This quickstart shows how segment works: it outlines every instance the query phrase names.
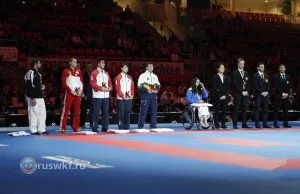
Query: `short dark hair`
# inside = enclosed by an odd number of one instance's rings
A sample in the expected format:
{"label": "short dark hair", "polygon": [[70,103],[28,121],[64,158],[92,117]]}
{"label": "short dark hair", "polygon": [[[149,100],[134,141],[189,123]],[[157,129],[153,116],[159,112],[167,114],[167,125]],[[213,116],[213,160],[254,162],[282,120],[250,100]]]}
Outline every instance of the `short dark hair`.
{"label": "short dark hair", "polygon": [[285,64],[279,64],[278,68],[280,68],[282,66],[286,67]]}
{"label": "short dark hair", "polygon": [[31,68],[34,68],[34,65],[38,63],[39,60],[40,62],[40,60],[36,58],[37,59],[33,59],[31,62]]}
{"label": "short dark hair", "polygon": [[101,62],[101,61],[105,61],[106,60],[102,57],[98,57],[100,58],[97,58],[97,64]]}
{"label": "short dark hair", "polygon": [[238,58],[237,61],[238,64],[240,61],[246,61],[242,58]]}
{"label": "short dark hair", "polygon": [[152,65],[154,65],[153,62],[146,62],[145,64],[145,68],[146,67],[151,64]]}
{"label": "short dark hair", "polygon": [[222,65],[225,67],[226,66],[225,63],[221,62],[217,62],[219,63],[216,63],[216,67],[218,70],[221,66]]}
{"label": "short dark hair", "polygon": [[121,63],[120,67],[123,68],[125,66],[127,66],[129,69],[129,64],[127,63]]}
{"label": "short dark hair", "polygon": [[265,65],[264,62],[261,61],[257,63],[257,67],[259,67],[261,65]]}

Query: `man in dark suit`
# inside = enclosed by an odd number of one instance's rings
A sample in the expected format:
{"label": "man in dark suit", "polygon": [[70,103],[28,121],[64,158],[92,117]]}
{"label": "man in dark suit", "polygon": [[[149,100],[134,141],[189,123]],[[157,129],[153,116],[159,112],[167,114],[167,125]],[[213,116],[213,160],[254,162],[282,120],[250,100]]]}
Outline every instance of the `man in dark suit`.
{"label": "man in dark suit", "polygon": [[225,129],[228,127],[225,125],[226,119],[226,113],[228,109],[228,104],[229,94],[228,96],[229,84],[230,80],[228,76],[224,75],[225,68],[224,64],[220,63],[217,65],[217,69],[218,73],[217,74],[213,76],[213,85],[212,83],[213,89],[213,93],[215,113],[215,125],[216,129],[219,129],[220,127],[219,119],[221,119],[221,128]]}
{"label": "man in dark suit", "polygon": [[247,125],[247,114],[249,99],[249,79],[248,72],[244,70],[245,60],[241,58],[240,57],[237,61],[238,69],[232,72],[233,93],[234,97],[233,121],[233,127],[234,129],[238,129],[237,125],[238,115],[239,108],[241,107],[242,121],[242,127],[245,128],[252,128]]}
{"label": "man in dark suit", "polygon": [[254,114],[255,126],[256,128],[260,128],[259,120],[260,110],[262,109],[263,128],[270,128],[267,124],[268,113],[269,95],[269,91],[270,87],[269,78],[268,74],[264,73],[264,68],[265,70],[264,63],[260,61],[257,65],[258,72],[254,74],[253,80],[254,84],[255,94],[255,116]]}
{"label": "man in dark suit", "polygon": [[275,75],[275,92],[276,90],[275,96],[275,100],[274,119],[274,126],[275,128],[279,128],[278,123],[278,113],[282,105],[283,107],[283,126],[284,128],[288,128],[292,127],[288,125],[288,120],[287,116],[288,114],[288,110],[289,104],[288,99],[291,86],[290,80],[290,76],[289,76],[285,74],[286,68],[284,64],[280,64],[282,65],[279,65],[279,73]]}
{"label": "man in dark suit", "polygon": [[87,109],[89,109],[89,113],[88,122],[89,122],[91,127],[92,123],[92,114],[93,110],[92,101],[92,89],[90,85],[90,76],[93,69],[93,65],[91,64],[87,64],[85,74],[84,72],[83,78],[84,82],[83,85],[84,85],[83,89],[84,97],[82,100],[81,106],[80,125],[83,128],[85,128],[86,119],[87,115]]}

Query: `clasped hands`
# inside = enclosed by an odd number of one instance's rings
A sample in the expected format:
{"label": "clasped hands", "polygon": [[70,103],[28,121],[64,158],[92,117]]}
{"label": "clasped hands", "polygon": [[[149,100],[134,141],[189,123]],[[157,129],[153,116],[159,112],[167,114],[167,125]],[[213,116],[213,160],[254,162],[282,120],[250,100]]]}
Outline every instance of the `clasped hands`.
{"label": "clasped hands", "polygon": [[72,91],[70,92],[75,96],[79,96],[84,97],[84,94],[82,90],[80,89],[76,89],[78,90]]}
{"label": "clasped hands", "polygon": [[224,95],[220,97],[220,100],[225,100],[226,98],[226,96]]}
{"label": "clasped hands", "polygon": [[262,92],[261,95],[265,97],[269,96],[268,95],[268,92]]}
{"label": "clasped hands", "polygon": [[127,97],[129,96],[121,98],[124,100],[129,100],[133,99],[133,96],[131,96]]}
{"label": "clasped hands", "polygon": [[30,101],[31,105],[32,106],[36,106],[37,102],[35,98],[31,99],[31,103]]}
{"label": "clasped hands", "polygon": [[149,89],[148,92],[151,93],[158,93],[158,90]]}
{"label": "clasped hands", "polygon": [[248,96],[248,92],[247,91],[243,91],[242,94],[244,96]]}
{"label": "clasped hands", "polygon": [[101,91],[105,92],[109,92],[113,90],[112,89],[111,87],[102,87]]}
{"label": "clasped hands", "polygon": [[288,96],[288,94],[287,93],[283,93],[282,95],[282,99],[286,99]]}

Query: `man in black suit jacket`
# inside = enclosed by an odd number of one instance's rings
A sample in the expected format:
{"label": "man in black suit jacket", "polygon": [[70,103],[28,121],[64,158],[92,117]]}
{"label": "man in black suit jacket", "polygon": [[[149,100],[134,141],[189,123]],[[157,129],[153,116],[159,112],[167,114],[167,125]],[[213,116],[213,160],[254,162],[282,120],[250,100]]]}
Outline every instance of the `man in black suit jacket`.
{"label": "man in black suit jacket", "polygon": [[228,101],[229,97],[228,93],[230,80],[228,76],[224,75],[225,68],[224,64],[220,63],[219,63],[217,67],[218,74],[217,72],[217,74],[213,76],[213,83],[212,85],[214,101],[215,105],[214,104],[215,112],[215,125],[218,130],[220,127],[219,120],[221,117],[221,128],[225,129],[228,127],[225,125],[226,119],[226,113],[228,109]]}
{"label": "man in black suit jacket", "polygon": [[249,78],[248,73],[244,69],[245,60],[241,58],[240,57],[237,61],[238,69],[234,71],[233,70],[232,76],[233,90],[234,100],[233,121],[233,128],[236,129],[238,128],[237,125],[239,107],[241,107],[242,121],[242,127],[245,128],[252,128],[247,125],[247,114],[249,99]]}
{"label": "man in black suit jacket", "polygon": [[292,127],[288,125],[288,110],[289,104],[288,99],[291,86],[290,80],[290,76],[286,75],[285,73],[286,69],[285,65],[281,64],[279,67],[279,73],[275,75],[275,92],[276,90],[275,97],[275,104],[274,115],[274,126],[275,128],[279,128],[278,123],[278,113],[281,107],[282,105],[283,107],[283,127],[288,128]]}
{"label": "man in black suit jacket", "polygon": [[262,108],[263,127],[266,128],[271,128],[267,125],[268,113],[269,95],[269,91],[270,87],[269,78],[268,74],[264,73],[264,63],[260,62],[259,62],[257,66],[258,72],[254,74],[253,81],[254,81],[255,97],[255,116],[254,114],[255,126],[256,128],[260,128],[259,119],[260,111]]}

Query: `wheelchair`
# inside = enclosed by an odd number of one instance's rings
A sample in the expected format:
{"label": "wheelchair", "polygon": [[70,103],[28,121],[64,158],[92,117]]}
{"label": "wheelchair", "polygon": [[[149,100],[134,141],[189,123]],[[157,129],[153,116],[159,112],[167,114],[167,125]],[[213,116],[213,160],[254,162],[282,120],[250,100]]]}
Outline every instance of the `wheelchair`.
{"label": "wheelchair", "polygon": [[207,129],[211,128],[213,131],[215,128],[215,126],[213,114],[211,110],[209,108],[209,116],[207,120],[207,126],[204,126],[203,123],[200,122],[197,112],[199,107],[203,106],[208,108],[213,106],[212,104],[206,103],[195,103],[185,107],[182,113],[181,118],[183,126],[186,130],[190,130],[194,125],[195,124],[197,125],[197,129]]}

